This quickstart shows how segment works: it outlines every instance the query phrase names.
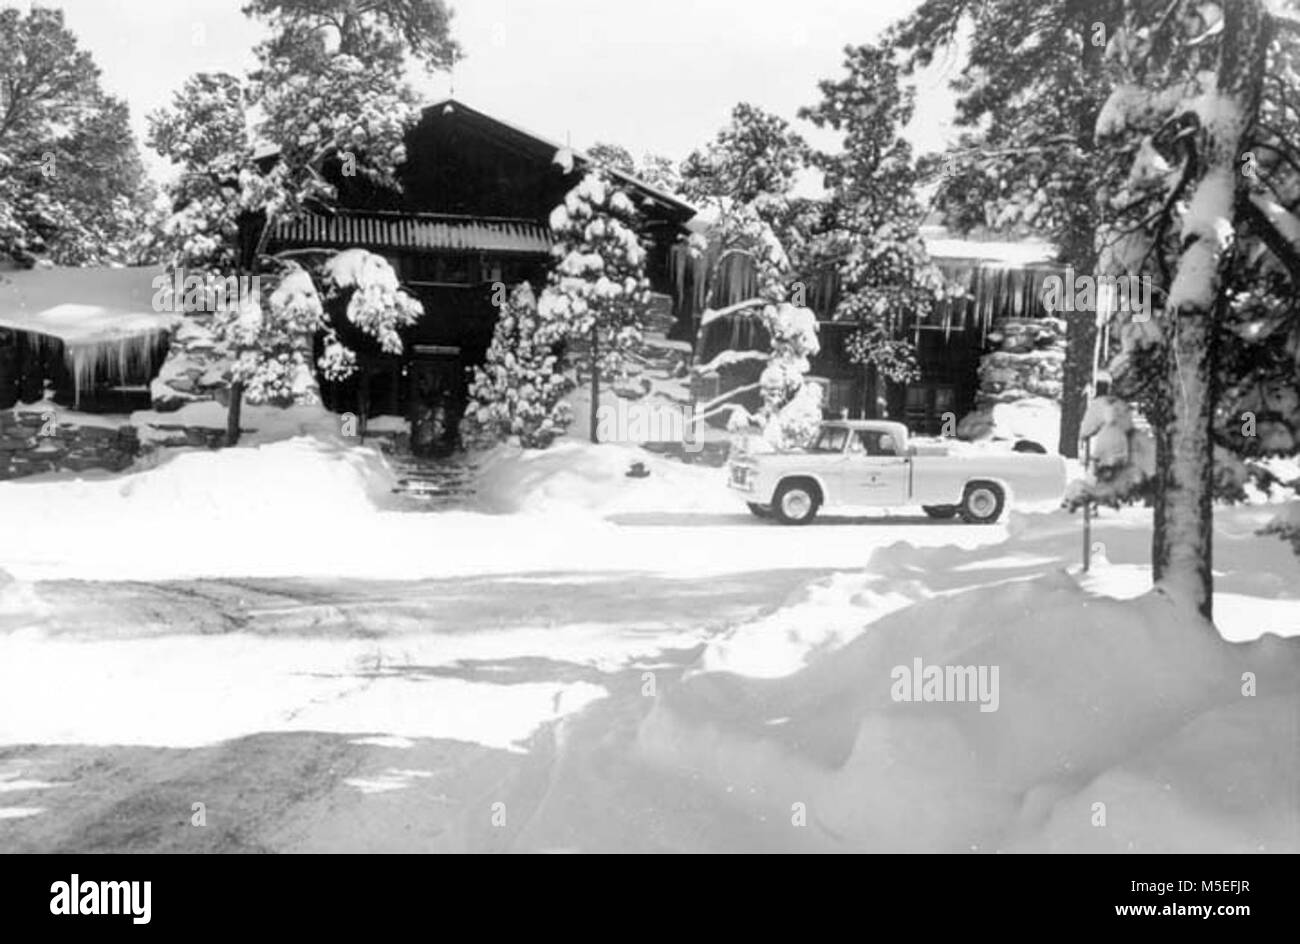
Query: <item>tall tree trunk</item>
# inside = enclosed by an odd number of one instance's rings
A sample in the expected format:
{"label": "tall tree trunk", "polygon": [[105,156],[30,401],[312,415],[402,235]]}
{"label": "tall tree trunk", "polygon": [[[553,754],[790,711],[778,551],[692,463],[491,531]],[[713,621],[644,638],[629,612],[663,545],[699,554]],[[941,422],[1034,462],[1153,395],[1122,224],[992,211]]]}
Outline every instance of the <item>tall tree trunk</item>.
{"label": "tall tree trunk", "polygon": [[[1166,522],[1169,489],[1167,472],[1173,465],[1172,431],[1173,427],[1173,409],[1167,386],[1162,385],[1162,389],[1155,391],[1147,408],[1153,435],[1155,471],[1152,482],[1153,494],[1153,528],[1151,544],[1152,581],[1157,584],[1162,583],[1168,564],[1168,540]],[[1164,369],[1164,376],[1168,377],[1169,371],[1167,364]]]}
{"label": "tall tree trunk", "polygon": [[590,354],[591,366],[591,395],[590,418],[590,441],[594,444],[598,444],[599,372],[598,329],[594,323],[591,330],[591,350]]}
{"label": "tall tree trunk", "polygon": [[1174,314],[1173,335],[1165,374],[1172,399],[1173,421],[1160,432],[1165,454],[1159,475],[1157,516],[1158,522],[1153,535],[1153,576],[1157,584],[1178,598],[1193,603],[1206,619],[1212,619],[1212,561],[1213,537],[1212,486],[1213,473],[1212,430],[1213,402],[1214,332],[1210,317],[1204,311],[1184,310]]}
{"label": "tall tree trunk", "polygon": [[[1091,313],[1075,312],[1066,315],[1065,359],[1063,369],[1058,452],[1068,458],[1079,458],[1079,432],[1092,380],[1097,330],[1096,318]],[[1106,81],[1105,37],[1112,36],[1123,23],[1125,3],[1121,0],[1075,0],[1074,5],[1081,25],[1080,70],[1087,83],[1103,88]],[[1079,200],[1073,208],[1073,219],[1062,242],[1063,258],[1079,272],[1095,272],[1099,261],[1096,242],[1100,205],[1095,201]],[[1085,151],[1095,151],[1095,132],[1099,108],[1090,105],[1078,110],[1075,130],[1078,146]]]}
{"label": "tall tree trunk", "polygon": [[1223,5],[1223,27],[1217,76],[1217,101],[1204,102],[1199,113],[1186,113],[1177,120],[1209,114],[1209,123],[1198,128],[1189,157],[1196,172],[1188,217],[1183,222],[1183,245],[1166,307],[1170,340],[1165,368],[1166,390],[1173,416],[1164,433],[1168,442],[1159,472],[1157,545],[1153,549],[1153,560],[1161,564],[1156,584],[1178,600],[1192,604],[1208,619],[1212,617],[1212,515],[1214,376],[1216,366],[1213,317],[1225,305],[1223,276],[1233,249],[1221,234],[1233,232],[1244,181],[1237,164],[1258,114],[1269,36],[1261,0],[1239,0]]}

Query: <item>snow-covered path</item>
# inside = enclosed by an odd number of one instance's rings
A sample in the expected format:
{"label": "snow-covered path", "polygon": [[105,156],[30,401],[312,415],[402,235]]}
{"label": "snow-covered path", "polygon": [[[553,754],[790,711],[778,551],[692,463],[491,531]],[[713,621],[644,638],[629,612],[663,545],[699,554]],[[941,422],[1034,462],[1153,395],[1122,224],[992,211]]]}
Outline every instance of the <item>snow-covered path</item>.
{"label": "snow-covered path", "polygon": [[[826,572],[790,568],[700,581],[622,574],[577,573],[411,582],[220,580],[150,583],[55,582],[10,589],[4,610],[10,631],[0,639],[0,848],[51,850],[89,837],[103,849],[451,848],[439,822],[470,848],[499,848],[522,825],[529,780],[555,750],[553,722],[602,699],[648,707],[645,672],[666,685],[697,659],[702,642],[725,627],[772,609]],[[185,829],[194,802],[202,802],[219,830]],[[492,828],[489,811],[494,802],[508,802],[521,820]],[[476,822],[485,828],[472,839],[462,833]]]}

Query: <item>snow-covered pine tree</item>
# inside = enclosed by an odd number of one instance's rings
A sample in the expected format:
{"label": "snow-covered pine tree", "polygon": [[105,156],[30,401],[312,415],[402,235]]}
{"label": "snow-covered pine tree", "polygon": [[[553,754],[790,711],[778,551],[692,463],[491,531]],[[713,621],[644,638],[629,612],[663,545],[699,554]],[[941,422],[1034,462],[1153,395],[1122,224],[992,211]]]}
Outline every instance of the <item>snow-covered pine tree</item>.
{"label": "snow-covered pine tree", "polygon": [[[755,206],[725,197],[704,197],[702,213],[710,222],[708,239],[695,238],[691,250],[708,264],[704,277],[704,298],[727,300],[723,307],[705,309],[700,318],[701,330],[720,317],[735,316],[759,319],[771,340],[769,352],[725,351],[711,362],[695,366],[696,373],[706,373],[732,360],[760,360],[767,363],[755,384],[733,389],[698,407],[694,418],[697,424],[722,411],[729,414],[728,429],[741,438],[757,432],[770,447],[785,450],[805,445],[813,438],[821,419],[821,387],[804,383],[812,358],[820,349],[816,316],[809,308],[788,302],[789,260],[771,225],[762,218]],[[753,414],[731,400],[756,387],[762,394],[761,408]],[[752,293],[737,299],[732,296],[745,286],[752,286]],[[742,268],[733,265],[738,259],[746,263]]]}
{"label": "snow-covered pine tree", "polygon": [[[774,449],[794,448],[811,440],[821,419],[821,388],[804,382],[810,358],[820,351],[816,318],[802,297],[790,300],[794,276],[785,242],[802,243],[803,215],[817,216],[810,200],[793,196],[795,181],[807,163],[808,145],[786,120],[746,102],[734,106],[729,123],[704,148],[694,151],[681,166],[681,190],[700,210],[709,235],[692,237],[689,246],[701,269],[702,295],[709,307],[700,316],[701,329],[721,317],[744,317],[761,321],[770,340],[769,351],[724,351],[710,363],[695,365],[697,375],[740,361],[764,361],[764,369],[755,383],[741,386],[697,407],[694,420],[701,423],[714,414],[728,413],[730,430],[742,438],[757,433]],[[761,392],[761,407],[752,415],[733,399],[756,388]]]}
{"label": "snow-covered pine tree", "polygon": [[638,234],[639,214],[630,197],[601,169],[589,171],[551,213],[549,224],[556,241],[551,252],[556,260],[537,306],[542,323],[540,342],[546,344],[558,342],[585,346],[591,386],[590,438],[596,443],[600,383],[602,376],[617,377],[625,370],[624,356],[641,340],[643,321],[649,300],[649,283],[645,273],[646,252]]}
{"label": "snow-covered pine tree", "polygon": [[[1235,266],[1263,246],[1294,279],[1300,271],[1299,222],[1247,169],[1257,146],[1280,146],[1259,118],[1271,47],[1277,27],[1259,0],[1242,0],[1226,5],[1152,2],[1130,3],[1122,28],[1110,41],[1117,80],[1097,123],[1098,139],[1132,157],[1132,169],[1109,203],[1114,214],[1101,264],[1114,274],[1138,274],[1150,262],[1163,290],[1163,309],[1149,320],[1129,319],[1124,326],[1116,381],[1134,373],[1145,387],[1156,440],[1155,510],[1152,561],[1156,586],[1212,617],[1212,513],[1218,356],[1226,341],[1219,327],[1238,318],[1232,293]],[[1292,302],[1283,318],[1294,324],[1296,309]],[[1273,183],[1287,188],[1288,171]]]}
{"label": "snow-covered pine tree", "polygon": [[792,196],[797,176],[806,167],[809,150],[806,142],[785,119],[749,103],[741,102],[734,106],[729,121],[706,147],[693,151],[681,165],[680,184],[683,195],[696,204],[716,200],[727,200],[732,204],[750,207],[759,218],[770,225],[783,243],[789,241],[788,227],[802,202]]}
{"label": "snow-covered pine tree", "polygon": [[[922,160],[922,169],[935,188],[932,202],[953,232],[993,231],[1011,239],[1032,235],[1046,237],[1056,246],[1059,261],[1082,273],[1095,271],[1097,251],[1095,239],[1101,216],[1096,196],[1115,172],[1115,163],[1095,140],[1096,119],[1110,89],[1104,62],[1107,43],[1119,27],[1124,5],[1118,0],[926,0],[889,32],[886,42],[901,53],[906,71],[936,66],[936,60],[954,60],[965,50],[950,84],[956,95],[956,124],[966,131],[948,151]],[[1086,389],[1092,381],[1096,321],[1083,312],[1067,319],[1059,443],[1062,454],[1075,458]],[[1007,52],[1012,37],[1015,53]]]}
{"label": "snow-covered pine tree", "polygon": [[475,368],[469,388],[469,400],[461,425],[461,439],[469,447],[485,447],[513,436],[526,448],[544,448],[565,431],[572,420],[570,407],[562,398],[572,387],[572,381],[562,372],[556,343],[546,338],[534,294],[528,283],[524,282],[515,287],[500,309],[492,340],[483,365]]}
{"label": "snow-covered pine tree", "polygon": [[820,212],[811,215],[811,226],[793,260],[795,271],[811,278],[819,271],[834,266],[840,273],[840,295],[832,317],[858,325],[853,338],[854,359],[870,371],[897,382],[913,379],[916,369],[913,347],[899,332],[907,319],[923,319],[948,292],[945,280],[930,259],[918,232],[925,213],[916,196],[919,174],[910,144],[899,133],[914,114],[915,90],[902,86],[892,49],[865,45],[845,49],[845,76],[819,83],[823,100],[799,113],[816,126],[836,132],[844,143],[838,152],[813,151],[810,162],[823,173],[827,194]]}
{"label": "snow-covered pine tree", "polygon": [[38,5],[25,12],[11,6],[0,10],[0,253],[30,265],[41,255],[61,265],[97,265],[130,264],[142,261],[138,236],[147,227],[153,193],[138,154],[125,103],[105,93],[100,83],[100,70],[66,25],[63,11]]}
{"label": "snow-covered pine tree", "polygon": [[[245,12],[268,21],[272,35],[256,49],[258,65],[245,82],[230,75],[199,75],[188,80],[171,107],[151,117],[150,145],[184,169],[171,194],[175,210],[164,228],[174,264],[220,276],[264,276],[274,284],[284,279],[294,290],[280,295],[285,303],[266,312],[254,297],[216,322],[219,338],[232,358],[227,443],[238,442],[240,405],[247,385],[251,395],[276,399],[294,388],[302,359],[284,351],[285,339],[315,325],[327,335],[321,370],[337,380],[355,368],[355,358],[340,336],[339,325],[324,317],[320,299],[348,295],[343,320],[390,353],[401,352],[400,328],[416,319],[421,307],[398,288],[396,276],[382,257],[349,249],[312,271],[314,299],[291,260],[267,258],[264,251],[275,224],[336,198],[329,174],[354,171],[377,185],[395,186],[394,170],[405,158],[403,136],[417,115],[417,97],[405,80],[405,63],[413,58],[431,69],[445,68],[460,54],[448,31],[449,15],[443,3],[413,5],[402,0],[378,0],[360,6],[350,0],[252,0]],[[250,105],[260,112],[259,137],[276,147],[279,157],[269,169],[256,161],[248,129]]]}

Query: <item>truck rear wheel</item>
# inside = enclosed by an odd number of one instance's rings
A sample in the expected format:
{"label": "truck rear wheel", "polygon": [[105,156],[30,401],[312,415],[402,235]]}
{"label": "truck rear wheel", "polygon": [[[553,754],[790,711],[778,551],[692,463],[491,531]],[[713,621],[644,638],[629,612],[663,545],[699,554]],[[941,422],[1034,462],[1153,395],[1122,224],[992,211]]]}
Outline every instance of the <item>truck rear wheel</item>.
{"label": "truck rear wheel", "polygon": [[927,516],[936,519],[949,519],[954,517],[958,511],[958,506],[954,505],[937,505],[933,506],[921,506]]}
{"label": "truck rear wheel", "polygon": [[1005,493],[997,483],[980,481],[967,484],[960,508],[961,517],[966,523],[981,524],[990,524],[996,522],[1003,510],[1005,502]]}
{"label": "truck rear wheel", "polygon": [[752,514],[761,519],[770,519],[773,514],[771,506],[761,504],[752,502],[748,502],[747,506]]}
{"label": "truck rear wheel", "polygon": [[774,498],[772,508],[778,520],[785,524],[806,524],[814,519],[821,504],[821,493],[814,483],[804,480],[794,480],[780,485]]}

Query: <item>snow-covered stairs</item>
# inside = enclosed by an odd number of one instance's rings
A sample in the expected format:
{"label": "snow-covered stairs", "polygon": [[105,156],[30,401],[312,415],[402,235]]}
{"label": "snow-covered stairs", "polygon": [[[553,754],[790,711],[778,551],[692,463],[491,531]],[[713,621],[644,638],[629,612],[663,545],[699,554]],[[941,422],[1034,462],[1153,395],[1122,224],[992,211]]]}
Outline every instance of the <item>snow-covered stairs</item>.
{"label": "snow-covered stairs", "polygon": [[389,461],[397,478],[393,493],[413,500],[421,508],[435,510],[460,504],[474,494],[473,484],[476,466],[455,457],[440,459],[424,459],[406,455],[389,455]]}

